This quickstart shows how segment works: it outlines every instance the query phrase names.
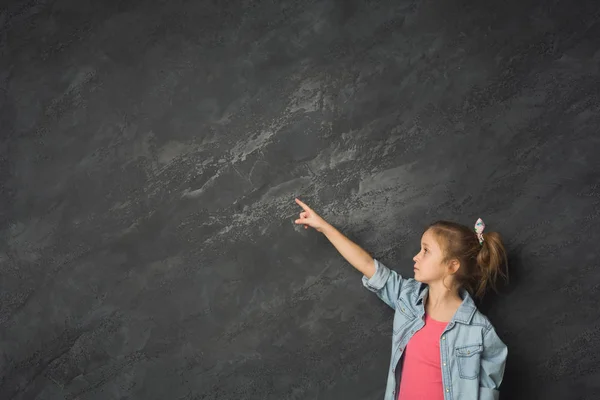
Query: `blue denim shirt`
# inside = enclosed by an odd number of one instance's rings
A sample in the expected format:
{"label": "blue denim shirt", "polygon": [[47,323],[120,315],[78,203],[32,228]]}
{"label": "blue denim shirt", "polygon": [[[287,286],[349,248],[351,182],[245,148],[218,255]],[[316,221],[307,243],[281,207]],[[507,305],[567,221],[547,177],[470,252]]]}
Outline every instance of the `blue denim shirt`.
{"label": "blue denim shirt", "polygon": [[[460,294],[463,299],[462,303],[440,337],[440,348],[442,379],[445,400],[499,400],[499,387],[503,378],[508,349],[498,336],[488,318],[478,311],[471,297],[465,289]],[[376,273],[369,279],[362,277],[363,285],[374,293],[394,310],[391,357],[384,400],[397,400],[402,363],[399,363],[408,342],[414,334],[424,326],[425,302],[428,291],[428,285],[409,278],[404,278],[375,259]]]}

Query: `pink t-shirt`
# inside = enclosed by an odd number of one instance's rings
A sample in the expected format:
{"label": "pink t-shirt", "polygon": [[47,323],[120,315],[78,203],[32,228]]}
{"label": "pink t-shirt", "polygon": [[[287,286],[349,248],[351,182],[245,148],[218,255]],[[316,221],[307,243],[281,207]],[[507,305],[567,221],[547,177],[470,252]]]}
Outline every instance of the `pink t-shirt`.
{"label": "pink t-shirt", "polygon": [[443,400],[444,396],[443,389],[441,368],[440,343],[441,335],[448,323],[434,320],[425,313],[425,323],[424,327],[414,334],[406,346],[401,376],[398,400]]}

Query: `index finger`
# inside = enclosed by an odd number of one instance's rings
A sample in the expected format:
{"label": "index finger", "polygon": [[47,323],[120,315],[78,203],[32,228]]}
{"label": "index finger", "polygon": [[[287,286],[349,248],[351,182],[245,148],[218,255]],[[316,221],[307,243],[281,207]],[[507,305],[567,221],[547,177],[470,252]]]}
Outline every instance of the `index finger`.
{"label": "index finger", "polygon": [[304,203],[297,198],[295,199],[298,204],[306,211],[310,211],[310,208]]}

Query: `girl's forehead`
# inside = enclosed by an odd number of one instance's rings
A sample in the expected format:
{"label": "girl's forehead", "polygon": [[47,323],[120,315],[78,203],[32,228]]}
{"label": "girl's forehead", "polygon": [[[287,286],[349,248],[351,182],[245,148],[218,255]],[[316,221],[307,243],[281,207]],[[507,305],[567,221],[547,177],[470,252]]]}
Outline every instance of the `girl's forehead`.
{"label": "girl's forehead", "polygon": [[421,244],[426,245],[438,247],[437,241],[434,236],[430,231],[426,231],[422,236],[421,240]]}

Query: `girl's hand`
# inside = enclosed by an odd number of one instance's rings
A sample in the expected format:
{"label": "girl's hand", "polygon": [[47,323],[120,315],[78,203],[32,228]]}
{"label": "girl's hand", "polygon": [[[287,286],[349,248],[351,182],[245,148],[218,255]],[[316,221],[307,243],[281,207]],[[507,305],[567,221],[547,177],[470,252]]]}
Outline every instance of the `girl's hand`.
{"label": "girl's hand", "polygon": [[303,224],[306,230],[309,226],[315,229],[319,232],[322,232],[324,227],[327,225],[327,222],[303,202],[296,198],[295,200],[297,204],[301,206],[305,210],[299,214],[300,219],[295,220],[295,224]]}

